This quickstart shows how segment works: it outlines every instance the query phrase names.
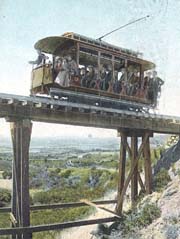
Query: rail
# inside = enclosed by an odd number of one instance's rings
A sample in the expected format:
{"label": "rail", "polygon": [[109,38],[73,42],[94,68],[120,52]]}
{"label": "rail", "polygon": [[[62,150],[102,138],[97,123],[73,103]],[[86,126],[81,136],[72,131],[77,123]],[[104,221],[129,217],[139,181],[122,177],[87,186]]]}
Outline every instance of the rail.
{"label": "rail", "polygon": [[[31,233],[44,231],[55,230],[65,229],[67,228],[76,227],[95,224],[111,222],[117,221],[117,219],[120,220],[120,217],[117,218],[117,215],[112,217],[101,218],[95,219],[82,220],[59,223],[50,224],[44,225],[40,225],[25,227],[5,228],[0,228],[0,235],[11,235],[21,233]],[[48,210],[66,208],[78,207],[85,206],[90,206],[86,204],[88,203],[82,202],[76,202],[74,203],[68,203],[54,204],[38,205],[32,206],[31,205],[30,210],[34,211],[41,210]],[[100,200],[96,201],[93,201],[92,204],[95,205],[102,205],[113,204],[117,202],[117,200]],[[11,208],[0,208],[0,213],[9,213],[11,212]]]}
{"label": "rail", "polygon": [[[74,202],[70,203],[66,203],[54,204],[50,204],[36,205],[30,206],[30,210],[32,211],[45,210],[67,208],[78,207],[87,206],[86,203],[82,202]],[[117,200],[99,200],[97,201],[93,201],[91,202],[97,205],[100,205],[113,204],[117,202]],[[11,212],[11,208],[9,207],[3,207],[1,208],[0,209],[0,213],[7,213]]]}
{"label": "rail", "polygon": [[109,217],[107,218],[103,218],[87,220],[83,220],[68,222],[54,224],[42,225],[25,227],[11,228],[0,229],[0,235],[9,235],[21,233],[23,234],[39,232],[45,231],[56,230],[66,229],[69,228],[83,226],[96,224],[112,222],[117,221],[117,218],[115,217]]}
{"label": "rail", "polygon": [[155,113],[141,112],[136,112],[128,110],[116,109],[104,107],[93,105],[82,104],[70,102],[63,100],[57,99],[53,99],[49,97],[31,96],[25,96],[8,94],[0,93],[0,117],[8,119],[29,119],[35,121],[53,123],[68,124],[95,127],[114,129],[123,128],[135,129],[139,130],[148,130],[159,133],[172,134],[180,134],[180,117],[168,115],[164,115]]}

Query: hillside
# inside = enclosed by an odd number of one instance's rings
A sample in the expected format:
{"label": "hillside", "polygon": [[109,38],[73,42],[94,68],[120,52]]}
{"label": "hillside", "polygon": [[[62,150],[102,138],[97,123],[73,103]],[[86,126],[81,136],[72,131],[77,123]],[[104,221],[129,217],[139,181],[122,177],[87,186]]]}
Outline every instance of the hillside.
{"label": "hillside", "polygon": [[[180,149],[180,142],[166,150],[162,156],[158,165],[161,165],[160,173],[156,171],[156,176],[154,176],[154,192],[150,195],[145,196],[138,204],[136,209],[126,214],[121,222],[113,224],[110,227],[102,226],[102,224],[96,232],[96,238],[101,239],[158,239],[180,239],[180,159],[178,160]],[[163,169],[163,161],[165,162],[164,164],[166,169]]]}

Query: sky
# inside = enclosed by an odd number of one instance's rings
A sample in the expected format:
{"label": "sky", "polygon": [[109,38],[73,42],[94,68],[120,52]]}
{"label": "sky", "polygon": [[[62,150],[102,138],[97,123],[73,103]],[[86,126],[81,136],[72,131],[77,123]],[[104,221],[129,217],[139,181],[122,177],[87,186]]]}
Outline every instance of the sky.
{"label": "sky", "polygon": [[[106,33],[133,20],[149,15],[148,19],[129,26],[108,36],[104,40],[112,44],[142,52],[145,59],[151,60],[155,63],[158,74],[165,82],[157,111],[160,113],[180,116],[180,109],[179,105],[180,99],[180,69],[180,24],[180,0],[135,0],[75,0],[53,0],[49,1],[45,0],[0,0],[0,92],[14,94],[29,95],[31,67],[28,63],[29,60],[34,60],[37,56],[34,47],[35,42],[40,39],[48,36],[59,35],[70,31],[85,35],[93,38],[97,38]],[[70,126],[34,123],[33,132],[33,136],[74,135],[85,136],[91,133],[94,136],[116,136],[116,132],[111,130],[86,128]],[[5,135],[9,134],[9,126],[4,120],[0,120],[0,135]]]}

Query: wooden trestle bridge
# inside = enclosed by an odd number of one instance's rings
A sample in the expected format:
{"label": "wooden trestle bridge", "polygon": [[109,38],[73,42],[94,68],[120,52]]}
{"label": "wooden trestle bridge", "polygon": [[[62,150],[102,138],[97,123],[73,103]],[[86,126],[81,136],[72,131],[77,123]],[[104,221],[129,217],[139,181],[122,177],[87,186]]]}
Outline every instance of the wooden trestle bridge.
{"label": "wooden trestle bridge", "polygon": [[[32,97],[4,94],[0,94],[0,117],[6,119],[10,124],[13,146],[14,157],[13,164],[13,177],[12,204],[11,208],[1,208],[0,212],[9,212],[12,225],[10,228],[0,228],[0,235],[12,235],[12,239],[31,239],[33,233],[42,231],[53,230],[57,230],[72,227],[116,221],[121,214],[123,206],[123,199],[130,182],[131,184],[131,199],[133,204],[135,202],[138,194],[138,185],[149,195],[152,191],[152,174],[150,154],[150,147],[149,138],[153,137],[153,133],[174,134],[180,135],[180,118],[176,117],[159,115],[154,113],[145,113],[122,110],[107,108],[94,105],[80,104],[61,100],[57,100],[45,97]],[[89,220],[85,220],[55,224],[32,226],[30,223],[30,210],[37,210],[52,209],[85,206],[86,202],[78,202],[61,204],[30,206],[29,199],[29,148],[31,136],[32,125],[32,121],[44,122],[62,124],[66,124],[113,129],[117,129],[120,139],[119,179],[118,184],[118,195],[117,200],[92,202],[97,205],[101,204],[116,203],[116,211],[113,217],[104,218]],[[145,180],[143,181],[138,170],[138,160],[143,154],[144,162],[144,170]],[[125,172],[126,156],[129,155],[131,162],[131,170],[126,177]],[[141,145],[137,144],[140,138]],[[128,141],[128,136],[132,140]]]}

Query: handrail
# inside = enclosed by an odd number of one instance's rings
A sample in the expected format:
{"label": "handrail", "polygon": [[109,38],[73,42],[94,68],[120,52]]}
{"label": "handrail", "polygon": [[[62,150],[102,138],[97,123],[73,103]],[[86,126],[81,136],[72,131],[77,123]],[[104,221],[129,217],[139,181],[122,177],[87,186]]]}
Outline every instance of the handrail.
{"label": "handrail", "polygon": [[[78,207],[87,206],[87,204],[82,202],[71,202],[69,203],[52,204],[36,205],[30,206],[30,210],[34,211],[41,210],[56,209],[65,208]],[[117,200],[99,200],[97,201],[93,201],[93,203],[99,205],[112,204],[117,203]],[[0,213],[7,213],[11,212],[11,208],[9,207],[3,207],[1,208],[0,209]]]}
{"label": "handrail", "polygon": [[26,227],[8,228],[0,228],[0,235],[9,235],[21,233],[30,233],[46,231],[53,230],[57,230],[69,228],[82,226],[89,225],[104,223],[112,222],[117,221],[117,218],[115,217],[107,217],[109,218],[104,218],[85,220],[73,221],[61,223],[52,224],[42,225],[32,226]]}

